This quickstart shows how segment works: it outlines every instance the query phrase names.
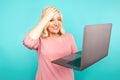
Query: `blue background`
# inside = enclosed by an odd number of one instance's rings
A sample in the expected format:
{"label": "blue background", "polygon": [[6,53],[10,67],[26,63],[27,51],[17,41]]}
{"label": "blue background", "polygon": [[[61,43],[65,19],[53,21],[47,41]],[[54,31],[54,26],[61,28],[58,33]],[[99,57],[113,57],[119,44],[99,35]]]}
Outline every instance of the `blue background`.
{"label": "blue background", "polygon": [[111,23],[113,24],[111,37],[109,49],[109,54],[108,56],[97,63],[91,66],[83,71],[74,71],[75,76],[75,80],[120,80],[120,28],[120,0],[18,0],[0,0],[0,80],[34,80],[36,71],[37,69],[37,56],[36,51],[34,51],[27,49],[24,45],[23,47],[22,41],[26,33],[35,26],[38,22],[43,8],[49,5],[51,5],[55,6],[62,12],[64,20],[63,25],[66,32],[73,34],[74,37],[79,51],[80,49],[81,51],[82,47],[83,33],[84,25],[93,24],[107,23]]}

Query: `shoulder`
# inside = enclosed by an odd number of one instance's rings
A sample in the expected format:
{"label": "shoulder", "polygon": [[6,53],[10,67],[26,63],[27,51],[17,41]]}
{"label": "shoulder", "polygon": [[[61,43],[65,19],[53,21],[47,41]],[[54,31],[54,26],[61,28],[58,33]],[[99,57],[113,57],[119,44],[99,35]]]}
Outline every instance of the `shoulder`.
{"label": "shoulder", "polygon": [[64,36],[70,39],[73,39],[73,35],[68,33],[65,33]]}

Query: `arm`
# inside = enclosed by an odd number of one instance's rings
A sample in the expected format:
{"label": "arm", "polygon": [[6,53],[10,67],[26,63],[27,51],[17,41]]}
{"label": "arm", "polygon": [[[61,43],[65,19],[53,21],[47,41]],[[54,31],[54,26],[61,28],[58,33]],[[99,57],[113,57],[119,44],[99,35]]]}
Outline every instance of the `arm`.
{"label": "arm", "polygon": [[40,42],[40,39],[39,39],[42,32],[42,31],[47,23],[51,20],[53,16],[57,13],[55,9],[54,8],[50,8],[48,9],[47,9],[46,13],[44,15],[41,20],[33,29],[28,32],[23,41],[23,44],[27,47],[31,49],[37,49]]}
{"label": "arm", "polygon": [[51,20],[53,16],[57,14],[57,13],[56,9],[52,8],[48,8],[44,14],[44,15],[40,22],[28,33],[32,39],[38,39],[39,38],[41,34],[43,29],[47,23]]}
{"label": "arm", "polygon": [[33,39],[28,35],[30,34],[27,34],[24,39],[23,42],[23,43],[27,48],[37,50],[40,43],[40,39]]}

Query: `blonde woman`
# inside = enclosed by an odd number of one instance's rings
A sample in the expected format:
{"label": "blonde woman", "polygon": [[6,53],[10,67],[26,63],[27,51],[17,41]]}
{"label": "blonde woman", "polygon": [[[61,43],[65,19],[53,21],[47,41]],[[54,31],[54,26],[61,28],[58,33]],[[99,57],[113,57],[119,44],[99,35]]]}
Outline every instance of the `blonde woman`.
{"label": "blonde woman", "polygon": [[35,50],[37,50],[38,56],[38,69],[36,75],[36,80],[74,80],[73,70],[69,68],[64,67],[53,63],[51,63],[51,61],[62,57],[68,55],[72,54],[76,52],[77,52],[76,44],[75,44],[73,36],[70,34],[65,33],[63,29],[62,24],[63,20],[62,15],[58,9],[52,6],[49,6],[44,9],[42,13],[40,22],[31,30],[28,32],[23,41],[23,44],[30,49]]}

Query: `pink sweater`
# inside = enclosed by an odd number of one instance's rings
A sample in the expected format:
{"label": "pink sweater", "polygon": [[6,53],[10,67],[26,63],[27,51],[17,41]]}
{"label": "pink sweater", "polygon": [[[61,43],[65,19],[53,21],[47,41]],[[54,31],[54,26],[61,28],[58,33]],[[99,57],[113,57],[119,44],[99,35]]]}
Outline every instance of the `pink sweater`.
{"label": "pink sweater", "polygon": [[77,52],[76,44],[75,44],[73,36],[70,34],[66,34],[62,37],[52,38],[49,37],[45,39],[43,38],[36,39],[36,40],[31,38],[29,35],[26,35],[26,36],[23,41],[23,44],[30,49],[32,49],[37,50],[38,54],[38,69],[36,75],[36,80],[74,80],[73,70],[69,68],[64,67],[53,63],[51,63],[51,61],[67,55]]}

